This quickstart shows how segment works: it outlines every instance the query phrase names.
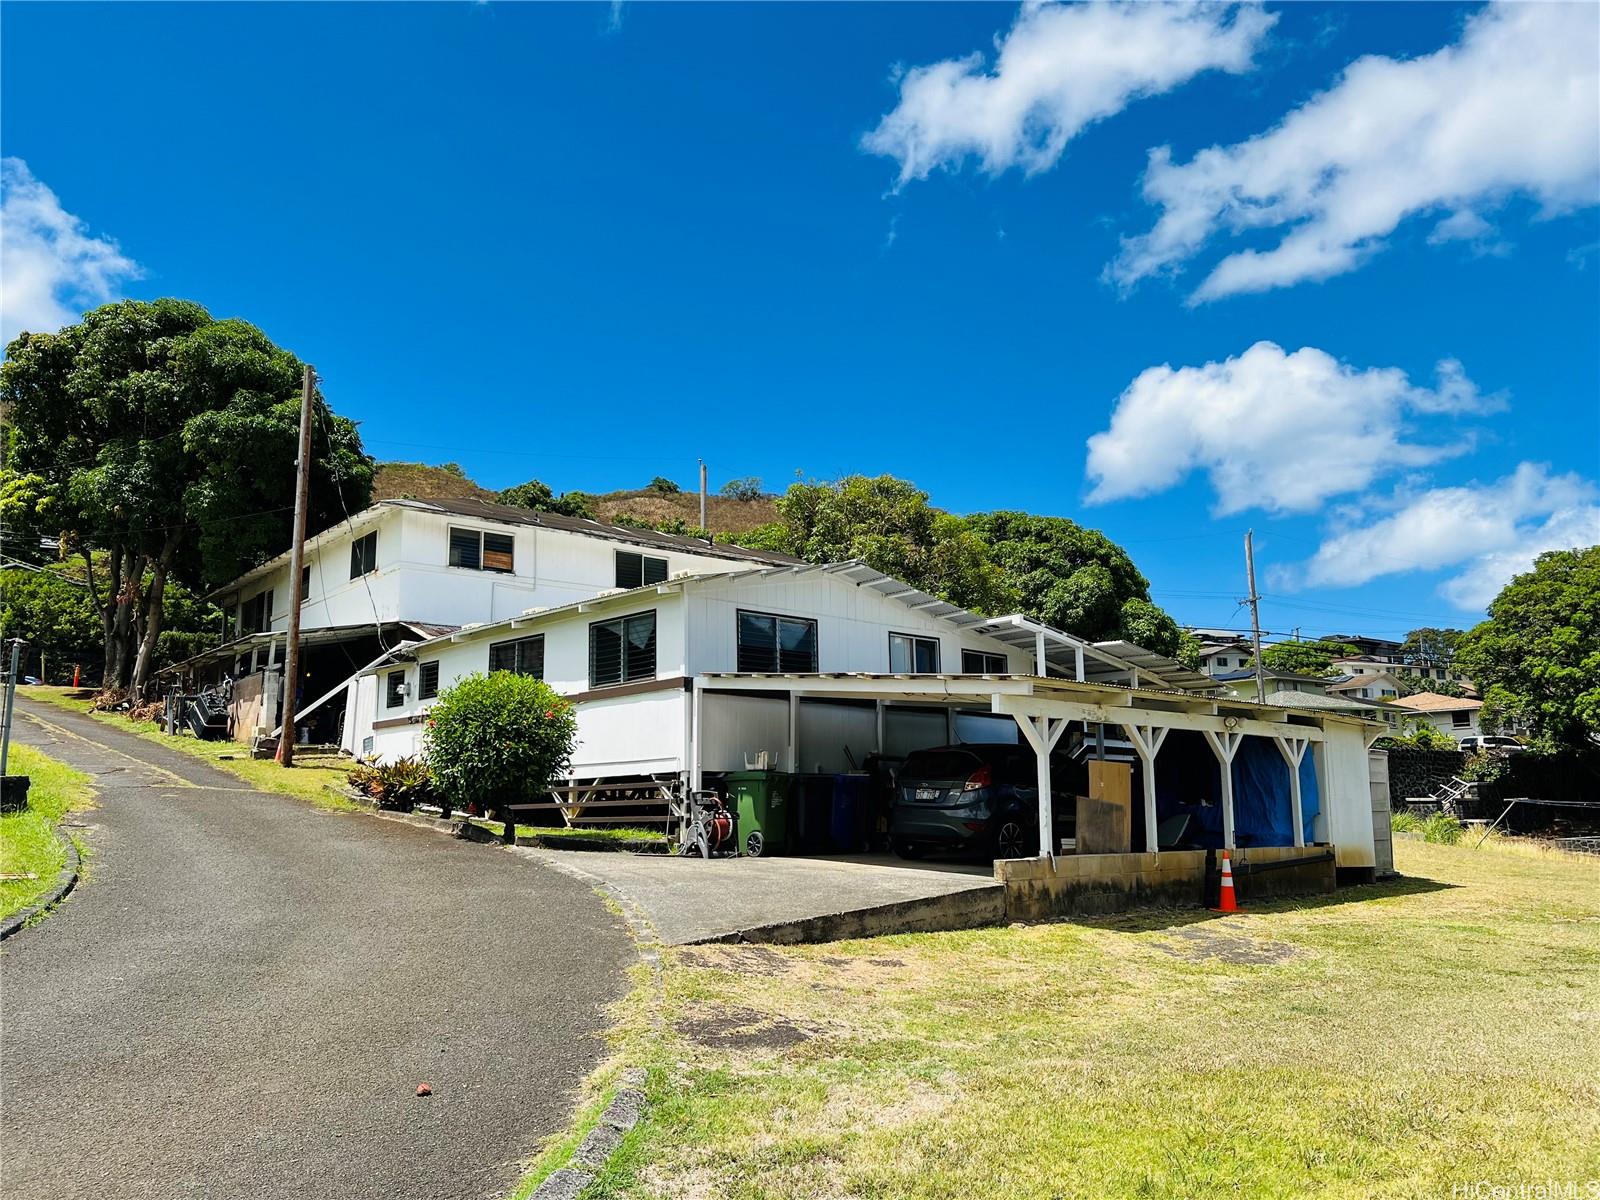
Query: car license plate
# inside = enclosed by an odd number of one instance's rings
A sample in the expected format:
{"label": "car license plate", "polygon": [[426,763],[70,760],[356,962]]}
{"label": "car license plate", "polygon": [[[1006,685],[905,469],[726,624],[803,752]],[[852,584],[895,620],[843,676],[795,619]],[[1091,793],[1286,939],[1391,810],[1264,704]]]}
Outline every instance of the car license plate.
{"label": "car license plate", "polygon": [[940,795],[940,790],[933,788],[917,788],[915,792],[916,799],[920,801],[932,801],[938,799]]}

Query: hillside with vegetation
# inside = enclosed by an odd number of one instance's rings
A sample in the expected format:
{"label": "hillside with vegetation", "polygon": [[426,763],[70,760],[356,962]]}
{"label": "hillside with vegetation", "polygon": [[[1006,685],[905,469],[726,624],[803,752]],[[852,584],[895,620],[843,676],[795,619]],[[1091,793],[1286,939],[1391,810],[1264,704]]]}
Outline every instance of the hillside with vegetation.
{"label": "hillside with vegetation", "polygon": [[435,466],[419,463],[386,462],[377,464],[373,478],[372,499],[421,499],[425,500],[468,499],[495,500],[497,493],[481,487],[471,480],[457,464],[451,463]]}

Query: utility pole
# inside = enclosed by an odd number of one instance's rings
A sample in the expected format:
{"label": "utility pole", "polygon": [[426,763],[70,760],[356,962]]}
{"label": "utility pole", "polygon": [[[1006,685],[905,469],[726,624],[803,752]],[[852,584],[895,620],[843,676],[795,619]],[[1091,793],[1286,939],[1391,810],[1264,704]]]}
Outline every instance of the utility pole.
{"label": "utility pole", "polygon": [[707,504],[707,468],[703,458],[699,463],[699,526],[703,530],[708,529]]}
{"label": "utility pole", "polygon": [[297,688],[300,664],[300,614],[303,597],[303,563],[311,463],[311,417],[314,370],[308,365],[304,366],[296,478],[296,493],[290,571],[290,600],[282,711],[277,756],[283,768],[292,768],[296,735]]}
{"label": "utility pole", "polygon": [[1247,530],[1245,537],[1245,551],[1249,592],[1246,601],[1250,606],[1251,612],[1253,643],[1257,698],[1258,703],[1264,703],[1266,695],[1259,614],[1259,596],[1257,592],[1253,553],[1253,530]]}
{"label": "utility pole", "polygon": [[18,682],[21,660],[22,639],[18,638],[10,641],[10,654],[8,671],[5,677],[3,703],[3,714],[0,718],[3,723],[3,733],[0,733],[0,745],[0,776],[7,775],[9,768],[9,753],[13,716],[15,689]]}

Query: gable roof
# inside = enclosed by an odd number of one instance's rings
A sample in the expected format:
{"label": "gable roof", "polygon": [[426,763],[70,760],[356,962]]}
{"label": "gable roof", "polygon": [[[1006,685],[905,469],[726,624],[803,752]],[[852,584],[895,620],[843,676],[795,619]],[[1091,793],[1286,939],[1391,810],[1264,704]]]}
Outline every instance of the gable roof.
{"label": "gable roof", "polygon": [[1389,701],[1394,706],[1418,712],[1475,710],[1482,707],[1482,700],[1463,697],[1454,697],[1436,693],[1419,692],[1410,696],[1402,697]]}

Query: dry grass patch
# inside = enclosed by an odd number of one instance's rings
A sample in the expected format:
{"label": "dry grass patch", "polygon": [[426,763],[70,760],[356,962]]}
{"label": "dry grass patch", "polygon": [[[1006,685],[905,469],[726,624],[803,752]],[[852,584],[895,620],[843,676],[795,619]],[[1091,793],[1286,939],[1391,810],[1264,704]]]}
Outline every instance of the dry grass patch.
{"label": "dry grass patch", "polygon": [[631,1049],[651,1065],[652,1112],[593,1191],[604,1196],[947,1198],[1239,1194],[1277,1196],[1449,1195],[1452,1182],[1600,1178],[1600,863],[1567,855],[1408,843],[1397,850],[1409,878],[1310,902],[1268,904],[1228,919],[1204,914],[1144,914],[1093,922],[894,937],[818,947],[700,946],[665,952],[661,1028]]}

